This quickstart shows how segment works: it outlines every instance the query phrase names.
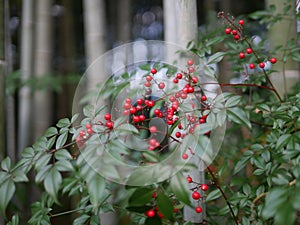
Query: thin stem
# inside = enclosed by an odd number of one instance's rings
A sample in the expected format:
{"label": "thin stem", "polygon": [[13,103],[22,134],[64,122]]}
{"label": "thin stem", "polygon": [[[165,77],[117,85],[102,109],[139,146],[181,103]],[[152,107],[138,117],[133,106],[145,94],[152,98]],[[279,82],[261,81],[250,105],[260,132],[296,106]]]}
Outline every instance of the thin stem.
{"label": "thin stem", "polygon": [[207,166],[205,162],[203,163],[206,165],[207,169],[215,184],[218,189],[221,193],[228,206],[232,217],[235,222],[236,225],[238,225],[239,224],[237,219],[231,206],[230,202],[229,202],[227,197],[225,193],[221,187],[218,181],[218,180],[213,173],[209,166]]}
{"label": "thin stem", "polygon": [[55,214],[49,214],[51,218],[52,217],[56,217],[64,215],[69,214],[80,211],[84,210],[86,208],[81,208],[83,209],[76,209],[63,212]]}

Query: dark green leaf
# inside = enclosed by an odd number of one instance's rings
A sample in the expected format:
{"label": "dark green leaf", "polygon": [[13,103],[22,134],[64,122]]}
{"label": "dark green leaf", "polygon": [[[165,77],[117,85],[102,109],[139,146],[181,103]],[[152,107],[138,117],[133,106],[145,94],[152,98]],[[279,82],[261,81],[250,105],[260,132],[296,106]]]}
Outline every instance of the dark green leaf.
{"label": "dark green leaf", "polygon": [[129,198],[128,201],[128,203],[130,207],[135,206],[143,206],[148,203],[152,200],[152,195],[154,191],[154,189],[150,188],[137,188]]}
{"label": "dark green leaf", "polygon": [[174,208],[173,204],[169,197],[164,194],[165,193],[159,192],[157,199],[157,205],[159,210],[164,216],[165,217],[170,220],[174,220],[173,216],[173,212]]}
{"label": "dark green leaf", "polygon": [[171,178],[170,185],[171,189],[174,193],[178,200],[186,204],[187,205],[191,206],[190,197],[189,199],[190,193],[190,191],[187,184],[186,177],[180,172],[179,172]]}

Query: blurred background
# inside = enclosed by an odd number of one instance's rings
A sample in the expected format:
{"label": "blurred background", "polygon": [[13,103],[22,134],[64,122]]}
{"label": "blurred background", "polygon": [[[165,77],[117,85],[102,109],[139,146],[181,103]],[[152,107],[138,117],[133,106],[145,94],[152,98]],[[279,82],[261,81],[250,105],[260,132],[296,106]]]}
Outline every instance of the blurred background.
{"label": "blurred background", "polygon": [[[33,143],[49,126],[54,124],[60,118],[70,116],[73,96],[77,83],[87,67],[94,59],[100,56],[106,51],[124,43],[140,40],[164,40],[176,43],[176,24],[170,25],[167,35],[165,21],[169,19],[174,21],[182,16],[174,6],[176,1],[150,0],[90,0],[86,1],[78,0],[1,0],[1,20],[2,32],[1,49],[2,71],[4,75],[1,79],[1,96],[5,95],[5,100],[0,101],[2,105],[1,122],[1,136],[0,158],[8,155],[17,160],[23,148]],[[199,0],[195,1],[197,17],[190,23],[199,30],[199,36],[206,26],[213,30],[217,25],[217,12],[223,11],[239,16],[265,8],[265,2],[261,0],[253,0],[250,5],[248,0]],[[190,32],[197,34],[197,30]]]}
{"label": "blurred background", "polygon": [[[0,0],[0,55],[1,59],[0,70],[0,160],[9,155],[14,162],[19,158],[22,151],[26,146],[30,146],[50,126],[55,125],[58,119],[71,116],[74,92],[80,79],[89,65],[98,57],[107,51],[128,42],[146,40],[163,40],[181,45],[185,47],[189,40],[196,39],[221,26],[216,14],[221,11],[240,18],[252,12],[265,9],[269,1],[259,0],[129,0]],[[254,25],[248,30],[258,35],[263,35],[265,27],[252,21]]]}

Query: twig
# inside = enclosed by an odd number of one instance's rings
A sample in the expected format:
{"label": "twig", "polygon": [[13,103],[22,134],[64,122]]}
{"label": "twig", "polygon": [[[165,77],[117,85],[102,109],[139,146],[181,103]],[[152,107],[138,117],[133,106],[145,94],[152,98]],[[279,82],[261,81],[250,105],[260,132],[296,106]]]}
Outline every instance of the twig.
{"label": "twig", "polygon": [[232,217],[235,222],[236,225],[238,225],[239,224],[237,219],[231,206],[230,202],[229,202],[227,197],[226,195],[219,184],[218,180],[217,179],[209,167],[210,166],[207,166],[205,162],[203,163],[206,165],[207,169],[215,184],[218,189],[221,193],[228,206]]}

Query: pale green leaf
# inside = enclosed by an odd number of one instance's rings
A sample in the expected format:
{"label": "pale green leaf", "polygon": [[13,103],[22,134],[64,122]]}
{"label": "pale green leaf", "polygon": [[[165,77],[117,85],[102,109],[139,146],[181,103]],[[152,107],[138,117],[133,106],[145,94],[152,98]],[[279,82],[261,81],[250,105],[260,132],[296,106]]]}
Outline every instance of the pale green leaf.
{"label": "pale green leaf", "polygon": [[55,166],[52,166],[52,167],[49,172],[46,176],[44,180],[44,185],[45,189],[50,196],[57,202],[57,194],[60,187],[62,181],[62,177],[60,173]]}

